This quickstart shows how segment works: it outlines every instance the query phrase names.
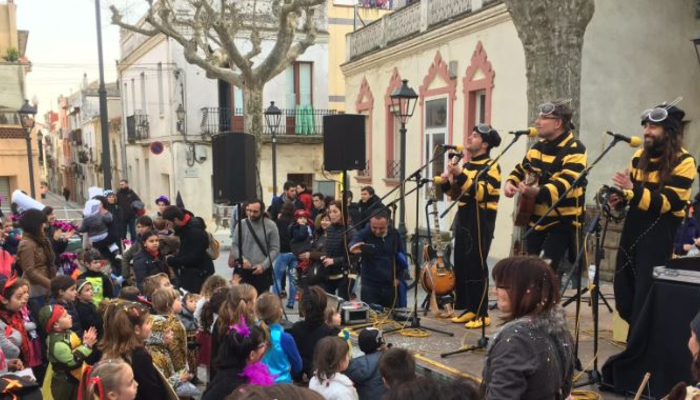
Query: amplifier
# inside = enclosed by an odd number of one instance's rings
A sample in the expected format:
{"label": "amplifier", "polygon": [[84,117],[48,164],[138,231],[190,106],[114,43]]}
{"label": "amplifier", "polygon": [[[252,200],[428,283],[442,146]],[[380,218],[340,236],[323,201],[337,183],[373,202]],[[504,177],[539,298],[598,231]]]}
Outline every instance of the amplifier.
{"label": "amplifier", "polygon": [[369,320],[368,311],[369,313],[369,307],[364,303],[357,301],[348,301],[340,304],[340,312],[343,322],[343,324],[348,325],[367,323]]}
{"label": "amplifier", "polygon": [[681,269],[668,268],[664,266],[658,266],[653,268],[653,278],[657,280],[670,281],[678,282],[687,283],[695,285],[700,285],[700,271],[685,270]]}

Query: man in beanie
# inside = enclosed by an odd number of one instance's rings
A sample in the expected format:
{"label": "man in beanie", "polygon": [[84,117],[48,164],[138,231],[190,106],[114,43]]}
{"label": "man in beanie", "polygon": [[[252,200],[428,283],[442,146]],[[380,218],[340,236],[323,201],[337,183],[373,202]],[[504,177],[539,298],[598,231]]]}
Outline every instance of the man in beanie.
{"label": "man in beanie", "polygon": [[[534,209],[528,222],[522,222],[522,234],[534,226],[534,231],[527,237],[524,252],[531,255],[540,256],[544,251],[544,258],[549,259],[551,267],[560,277],[566,272],[561,265],[568,250],[569,262],[574,262],[580,246],[578,240],[584,217],[585,195],[585,183],[571,190],[555,209],[546,215],[541,223],[535,225],[551,206],[559,200],[586,167],[587,163],[587,154],[585,146],[574,137],[572,120],[574,112],[566,105],[567,101],[540,104],[538,117],[535,121],[538,136],[541,140],[529,149],[521,163],[517,165],[508,177],[504,187],[504,196],[511,198],[519,193],[521,202],[526,199],[534,199]],[[536,184],[529,186],[526,179],[534,174],[538,178]]]}
{"label": "man in beanie", "polygon": [[630,206],[625,220],[617,254],[615,278],[614,283],[616,307],[621,317],[629,323],[632,331],[652,284],[652,271],[654,266],[663,265],[672,255],[675,232],[685,216],[685,206],[690,198],[692,184],[696,176],[696,164],[694,159],[682,146],[683,132],[682,123],[685,113],[675,106],[660,105],[643,113],[641,119],[644,137],[644,147],[633,155],[630,169],[617,173],[613,179],[614,184],[623,191],[624,196],[611,196],[611,205],[615,206],[622,200]]}
{"label": "man in beanie", "polygon": [[93,326],[83,333],[82,343],[77,334],[71,331],[72,319],[71,315],[59,304],[44,306],[39,313],[39,322],[47,333],[47,355],[53,369],[53,373],[50,385],[51,393],[54,399],[77,399],[79,384],[82,376],[86,358],[92,353],[92,346],[97,342],[97,333]]}
{"label": "man in beanie", "polygon": [[384,384],[379,369],[379,360],[385,349],[387,348],[381,331],[375,328],[366,328],[360,331],[358,338],[358,343],[360,350],[365,354],[351,360],[345,373],[353,382],[358,393],[360,400],[367,400],[380,399],[388,390]]}
{"label": "man in beanie", "polygon": [[[462,157],[457,156],[457,161],[449,164],[445,173],[441,176],[443,191],[452,192],[455,197],[464,192],[461,197],[453,200],[458,201],[458,210],[454,227],[455,247],[454,251],[455,295],[454,308],[464,310],[461,315],[452,319],[456,323],[466,323],[466,328],[480,328],[482,323],[490,324],[487,311],[488,267],[486,263],[494,231],[500,190],[501,173],[499,164],[492,165],[490,150],[500,145],[501,141],[499,133],[487,124],[478,124],[466,138],[466,161],[461,167],[458,160]],[[452,317],[452,306],[447,303],[443,317]],[[476,175],[490,165],[490,169],[475,182]]]}

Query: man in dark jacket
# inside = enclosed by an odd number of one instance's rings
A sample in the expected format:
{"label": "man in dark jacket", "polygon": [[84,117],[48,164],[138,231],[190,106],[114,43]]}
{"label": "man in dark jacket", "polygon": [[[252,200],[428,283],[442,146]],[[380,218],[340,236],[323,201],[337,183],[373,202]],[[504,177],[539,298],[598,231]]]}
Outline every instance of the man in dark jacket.
{"label": "man in dark jacket", "polygon": [[361,297],[362,301],[369,304],[377,304],[389,308],[395,305],[395,294],[402,271],[407,268],[405,254],[405,247],[398,232],[390,226],[387,210],[379,210],[370,220],[370,224],[356,235],[351,241],[349,245],[351,253],[362,254],[361,280],[362,278]]}
{"label": "man in dark jacket", "polygon": [[122,179],[120,182],[120,188],[117,193],[118,204],[121,211],[122,222],[123,226],[122,232],[122,239],[126,239],[126,233],[128,232],[132,241],[136,241],[136,229],[135,231],[136,215],[132,207],[132,203],[136,201],[141,201],[140,197],[128,186],[128,180]]}
{"label": "man in dark jacket", "polygon": [[384,206],[378,196],[376,196],[374,189],[370,186],[361,187],[361,199],[359,203],[358,202],[360,221],[354,222],[358,225],[355,226],[358,231],[366,227],[369,223],[370,216],[383,209]]}
{"label": "man in dark jacket", "polygon": [[286,181],[283,186],[284,191],[283,195],[274,199],[267,211],[269,213],[272,220],[276,221],[278,217],[285,202],[290,201],[294,202],[295,210],[304,209],[305,207],[304,203],[299,200],[296,193],[297,187],[296,183],[292,181]]}
{"label": "man in dark jacket", "polygon": [[168,206],[163,213],[163,218],[172,222],[175,230],[175,235],[179,237],[181,245],[179,251],[166,259],[167,264],[175,269],[179,273],[180,286],[189,292],[198,293],[205,279],[214,273],[213,261],[206,251],[209,247],[209,237],[199,221],[189,212],[185,213],[176,206]]}

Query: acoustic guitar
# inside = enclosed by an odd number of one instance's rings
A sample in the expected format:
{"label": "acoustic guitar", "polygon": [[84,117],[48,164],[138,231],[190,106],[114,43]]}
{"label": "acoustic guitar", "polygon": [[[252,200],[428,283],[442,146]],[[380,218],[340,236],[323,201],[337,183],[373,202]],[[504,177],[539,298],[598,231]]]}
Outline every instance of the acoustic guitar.
{"label": "acoustic guitar", "polygon": [[[535,196],[519,193],[516,199],[516,212],[514,225],[519,231],[513,247],[513,255],[523,255],[527,254],[527,249],[525,241],[523,238],[524,234],[528,229],[529,225],[535,206]],[[526,175],[523,183],[529,187],[533,187],[539,185],[540,174],[532,168],[530,164],[525,164]]]}
{"label": "acoustic guitar", "polygon": [[439,221],[437,205],[437,190],[435,186],[432,186],[431,190],[433,222],[435,227],[433,231],[432,238],[434,246],[434,257],[432,250],[428,244],[424,249],[424,258],[425,260],[420,279],[421,284],[426,291],[431,293],[430,308],[433,314],[437,314],[437,301],[436,297],[448,294],[454,290],[455,282],[455,276],[451,266],[444,256],[445,249],[443,245],[439,228]]}

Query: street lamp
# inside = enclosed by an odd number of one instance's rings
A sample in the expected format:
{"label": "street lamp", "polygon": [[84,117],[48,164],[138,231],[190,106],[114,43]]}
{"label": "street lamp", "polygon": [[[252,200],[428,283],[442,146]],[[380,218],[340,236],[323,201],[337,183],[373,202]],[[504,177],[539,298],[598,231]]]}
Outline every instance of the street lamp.
{"label": "street lamp", "polygon": [[269,106],[264,113],[266,125],[272,134],[272,157],[273,179],[273,197],[277,195],[277,181],[276,148],[277,141],[276,132],[281,120],[282,111],[275,105],[274,101],[271,101]]}
{"label": "street lamp", "polygon": [[178,108],[176,109],[177,123],[177,128],[180,133],[184,133],[185,129],[184,128],[184,121],[186,116],[186,112],[183,105],[179,104]]}
{"label": "street lamp", "polygon": [[400,151],[400,174],[399,178],[401,182],[400,193],[399,226],[398,231],[405,241],[407,231],[405,221],[405,191],[406,147],[406,124],[409,118],[413,115],[417,101],[418,96],[414,90],[408,86],[408,80],[404,79],[400,88],[394,91],[390,96],[392,103],[392,112],[399,120],[401,124],[400,131],[401,142]]}
{"label": "street lamp", "polygon": [[700,35],[697,35],[699,36],[691,40],[694,44],[695,49],[699,64],[700,64]]}
{"label": "street lamp", "polygon": [[34,177],[31,142],[31,132],[34,128],[35,122],[34,118],[37,112],[37,108],[29,104],[29,100],[26,100],[22,106],[18,111],[19,116],[23,127],[26,131],[26,140],[28,156],[28,161],[30,184],[30,191],[32,198],[36,198],[34,182]]}

